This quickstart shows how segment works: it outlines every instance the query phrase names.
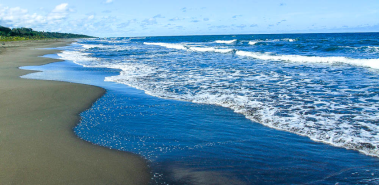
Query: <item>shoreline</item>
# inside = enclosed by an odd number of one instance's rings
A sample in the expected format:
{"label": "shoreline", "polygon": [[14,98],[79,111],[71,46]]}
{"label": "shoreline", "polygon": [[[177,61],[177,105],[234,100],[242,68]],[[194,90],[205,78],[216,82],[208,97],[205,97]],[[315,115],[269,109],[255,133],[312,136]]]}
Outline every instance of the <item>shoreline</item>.
{"label": "shoreline", "polygon": [[3,98],[0,99],[0,179],[0,184],[55,184],[59,183],[68,184],[148,184],[150,180],[149,169],[145,160],[134,154],[113,150],[92,144],[78,138],[72,130],[78,123],[80,119],[79,114],[92,106],[94,102],[104,94],[105,90],[99,87],[65,82],[25,79],[19,77],[35,71],[19,70],[20,66],[42,65],[62,60],[40,57],[44,55],[60,52],[57,50],[44,50],[35,48],[53,48],[69,44],[74,40],[70,40],[6,42],[0,46],[0,93]]}

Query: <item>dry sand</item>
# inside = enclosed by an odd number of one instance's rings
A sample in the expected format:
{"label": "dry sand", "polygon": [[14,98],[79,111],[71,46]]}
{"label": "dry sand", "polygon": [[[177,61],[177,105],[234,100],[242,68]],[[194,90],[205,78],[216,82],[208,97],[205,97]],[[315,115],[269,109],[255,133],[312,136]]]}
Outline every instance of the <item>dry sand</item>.
{"label": "dry sand", "polygon": [[23,79],[19,77],[33,71],[18,70],[18,66],[40,65],[57,61],[53,59],[38,57],[46,54],[60,52],[55,50],[40,50],[34,48],[50,48],[65,45],[72,41],[66,40],[40,41],[12,42],[0,43],[0,185],[13,184],[65,184],[148,184],[150,177],[146,162],[138,156],[129,153],[112,150],[91,144],[76,137],[72,129],[79,121],[79,113],[90,107],[94,101],[103,95],[105,91],[98,87],[71,83]]}

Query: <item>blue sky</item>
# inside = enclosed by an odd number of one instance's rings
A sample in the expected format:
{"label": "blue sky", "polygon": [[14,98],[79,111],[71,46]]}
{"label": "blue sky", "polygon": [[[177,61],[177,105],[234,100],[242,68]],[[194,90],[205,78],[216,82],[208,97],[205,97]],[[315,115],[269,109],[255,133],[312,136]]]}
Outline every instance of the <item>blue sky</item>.
{"label": "blue sky", "polygon": [[129,36],[150,36],[229,34],[285,33],[334,32],[379,32],[379,0],[244,0],[193,0],[189,1],[179,0],[140,0],[136,1],[124,0],[94,0],[90,1],[70,0],[41,0],[37,1],[23,0],[13,0],[9,1],[0,1],[0,25],[10,27],[30,27],[40,31],[53,31],[85,34],[102,37]]}

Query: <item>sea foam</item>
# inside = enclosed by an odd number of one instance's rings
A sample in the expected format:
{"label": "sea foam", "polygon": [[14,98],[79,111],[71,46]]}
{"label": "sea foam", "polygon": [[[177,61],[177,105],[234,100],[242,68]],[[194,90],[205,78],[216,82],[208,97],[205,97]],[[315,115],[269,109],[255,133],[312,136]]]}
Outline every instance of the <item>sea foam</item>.
{"label": "sea foam", "polygon": [[312,56],[290,55],[273,55],[262,53],[254,52],[240,51],[236,51],[236,54],[242,56],[250,57],[262,60],[281,61],[286,61],[304,63],[328,63],[332,64],[337,63],[343,63],[353,65],[366,67],[370,67],[375,69],[379,69],[379,59],[355,59],[343,57],[324,57]]}
{"label": "sea foam", "polygon": [[209,52],[226,53],[232,52],[235,50],[231,49],[227,49],[211,47],[202,47],[180,44],[161,43],[154,43],[144,42],[145,45],[153,45],[162,46],[167,48],[176,49],[192,51],[205,52]]}
{"label": "sea foam", "polygon": [[214,41],[215,43],[226,44],[231,44],[237,42],[237,39],[232,39],[234,40],[218,40]]}
{"label": "sea foam", "polygon": [[93,66],[93,62],[98,60],[98,58],[92,57],[91,58],[90,53],[86,53],[81,51],[64,51],[60,53],[58,53],[58,55],[61,59],[66,60],[72,61],[77,64],[81,65],[85,67],[89,67]]}
{"label": "sea foam", "polygon": [[178,49],[186,50],[189,48],[185,46],[180,44],[163,43],[156,43],[144,42],[145,45],[153,45],[162,46],[167,48]]}
{"label": "sea foam", "polygon": [[248,44],[250,45],[254,45],[260,41],[249,41]]}
{"label": "sea foam", "polygon": [[[269,53],[251,52],[247,51],[243,51],[232,49],[220,49],[212,47],[193,47],[186,45],[181,44],[159,43],[150,43],[144,42],[144,44],[149,45],[153,45],[162,46],[168,48],[186,50],[202,52],[211,52],[226,53],[235,52],[236,55],[254,58],[256,59],[274,61],[283,61],[303,63],[324,63],[335,64],[342,63],[359,66],[366,67],[374,68],[375,69],[379,69],[379,59],[357,59],[342,57],[326,57],[312,56],[290,55],[273,55]],[[249,44],[254,44],[252,43],[257,41],[250,41]]]}

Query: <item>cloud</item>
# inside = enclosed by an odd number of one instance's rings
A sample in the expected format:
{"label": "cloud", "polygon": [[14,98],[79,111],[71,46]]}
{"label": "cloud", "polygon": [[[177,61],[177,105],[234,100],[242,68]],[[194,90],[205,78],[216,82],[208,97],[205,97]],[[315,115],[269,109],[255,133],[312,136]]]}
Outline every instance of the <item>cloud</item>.
{"label": "cloud", "polygon": [[247,26],[245,24],[242,24],[235,27],[242,29],[243,29]]}
{"label": "cloud", "polygon": [[28,14],[28,10],[20,8],[20,7],[11,8],[7,7],[2,7],[0,4],[0,22],[5,26],[14,27],[13,25],[19,26],[22,22],[24,23],[29,22],[34,20],[43,22],[43,17],[36,14]]}
{"label": "cloud", "polygon": [[132,21],[130,19],[129,21],[121,23],[117,25],[117,28],[124,28],[129,26]]}
{"label": "cloud", "polygon": [[112,0],[106,0],[105,4],[106,3],[112,3],[114,1]]}
{"label": "cloud", "polygon": [[50,13],[47,17],[48,20],[53,22],[54,23],[58,23],[67,18],[68,15],[71,10],[68,8],[68,4],[67,3],[63,3],[61,4],[56,6]]}
{"label": "cloud", "polygon": [[206,21],[209,21],[209,18],[205,18],[202,20]]}
{"label": "cloud", "polygon": [[152,18],[166,18],[164,17],[160,14],[156,15]]}
{"label": "cloud", "polygon": [[210,26],[209,29],[214,29],[212,28],[220,29],[224,29],[224,30],[230,27],[225,25],[224,25],[221,25],[217,26]]}
{"label": "cloud", "polygon": [[186,6],[185,8],[184,6],[181,10],[182,12],[186,12],[187,10]]}
{"label": "cloud", "polygon": [[151,18],[147,19],[144,19],[142,22],[141,26],[144,27],[148,25],[152,25],[157,24],[157,22],[155,18]]}
{"label": "cloud", "polygon": [[167,24],[163,27],[168,27],[172,25],[173,24]]}
{"label": "cloud", "polygon": [[59,24],[68,17],[70,12],[72,12],[67,3],[63,3],[58,5],[52,10],[48,13],[44,15],[39,14],[35,13],[31,13],[26,9],[18,7],[11,8],[9,7],[5,7],[0,5],[0,22],[3,26],[14,27],[31,27],[37,29],[45,29],[48,27],[54,28],[54,30],[58,30],[57,24]]}
{"label": "cloud", "polygon": [[63,3],[61,4],[56,6],[52,11],[53,12],[66,12],[68,9],[68,3]]}
{"label": "cloud", "polygon": [[181,19],[176,17],[168,20],[171,21],[176,21],[183,20],[185,19]]}
{"label": "cloud", "polygon": [[276,25],[282,24],[281,23],[286,21],[287,20],[282,20],[276,23]]}
{"label": "cloud", "polygon": [[242,15],[235,15],[231,17],[234,19],[236,19],[238,17],[242,17]]}

